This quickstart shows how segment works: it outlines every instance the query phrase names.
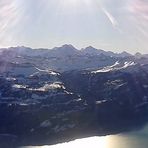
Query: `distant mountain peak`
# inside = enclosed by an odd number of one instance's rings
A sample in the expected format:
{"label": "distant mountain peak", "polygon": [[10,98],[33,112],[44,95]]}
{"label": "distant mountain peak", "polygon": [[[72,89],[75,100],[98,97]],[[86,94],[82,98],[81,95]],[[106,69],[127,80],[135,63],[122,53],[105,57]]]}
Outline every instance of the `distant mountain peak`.
{"label": "distant mountain peak", "polygon": [[[98,49],[92,46],[89,46],[85,48],[82,48],[82,50],[89,50],[98,51],[102,49],[99,49]],[[102,51],[103,51],[104,50],[102,50]]]}
{"label": "distant mountain peak", "polygon": [[72,45],[70,44],[65,44],[60,47],[59,48],[59,49],[63,49],[74,50],[79,50],[77,49]]}
{"label": "distant mountain peak", "polygon": [[133,56],[131,54],[125,51],[122,52],[118,54],[122,57],[126,57]]}
{"label": "distant mountain peak", "polygon": [[92,46],[87,46],[89,47],[83,48],[80,50],[85,54],[98,55],[102,54],[103,53],[104,55],[105,51],[100,49],[96,49],[96,48]]}
{"label": "distant mountain peak", "polygon": [[120,53],[122,54],[130,54],[128,52],[124,51],[122,52]]}
{"label": "distant mountain peak", "polygon": [[96,48],[92,46],[89,46],[84,49],[95,49],[98,50]]}
{"label": "distant mountain peak", "polygon": [[64,44],[66,45],[62,45],[61,47],[56,47],[51,50],[50,51],[48,55],[54,57],[64,57],[71,56],[79,54],[79,50],[76,49],[73,45],[69,44]]}
{"label": "distant mountain peak", "polygon": [[78,51],[73,45],[69,44],[66,44],[62,45],[63,46],[53,48],[53,50],[60,50],[64,52],[67,51]]}
{"label": "distant mountain peak", "polygon": [[138,51],[135,55],[136,58],[142,58],[144,56],[139,52]]}
{"label": "distant mountain peak", "polygon": [[141,56],[143,55],[139,52],[136,52],[135,56]]}
{"label": "distant mountain peak", "polygon": [[60,47],[67,48],[75,48],[73,45],[69,44],[65,44]]}

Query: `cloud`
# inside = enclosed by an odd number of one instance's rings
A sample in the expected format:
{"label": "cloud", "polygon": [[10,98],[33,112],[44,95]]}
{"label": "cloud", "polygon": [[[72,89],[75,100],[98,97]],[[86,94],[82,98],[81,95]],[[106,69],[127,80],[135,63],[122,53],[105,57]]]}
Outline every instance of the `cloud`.
{"label": "cloud", "polygon": [[114,28],[118,26],[118,22],[115,18],[107,9],[103,8],[102,9],[102,10],[107,17]]}

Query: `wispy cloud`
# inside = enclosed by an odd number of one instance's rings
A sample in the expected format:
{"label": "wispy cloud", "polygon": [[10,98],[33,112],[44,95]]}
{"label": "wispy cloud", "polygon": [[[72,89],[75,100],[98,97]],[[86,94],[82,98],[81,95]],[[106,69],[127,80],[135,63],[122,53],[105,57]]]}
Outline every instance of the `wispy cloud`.
{"label": "wispy cloud", "polygon": [[117,27],[118,25],[118,21],[116,19],[107,9],[103,8],[102,9],[102,10],[109,20],[113,27]]}

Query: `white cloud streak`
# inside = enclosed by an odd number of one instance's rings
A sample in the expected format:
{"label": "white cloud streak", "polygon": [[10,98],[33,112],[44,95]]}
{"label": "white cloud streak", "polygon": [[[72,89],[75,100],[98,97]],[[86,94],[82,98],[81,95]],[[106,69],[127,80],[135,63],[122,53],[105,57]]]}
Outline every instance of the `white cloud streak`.
{"label": "white cloud streak", "polygon": [[114,28],[116,28],[118,26],[118,22],[115,18],[107,9],[103,8],[102,9],[102,10],[107,17]]}

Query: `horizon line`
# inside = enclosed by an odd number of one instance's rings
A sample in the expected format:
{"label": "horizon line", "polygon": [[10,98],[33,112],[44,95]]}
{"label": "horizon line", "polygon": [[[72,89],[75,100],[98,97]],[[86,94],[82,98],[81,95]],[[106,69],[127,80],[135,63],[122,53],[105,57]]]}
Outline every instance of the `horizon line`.
{"label": "horizon line", "polygon": [[71,46],[77,50],[80,51],[89,47],[93,48],[97,50],[102,50],[106,52],[112,52],[116,54],[124,53],[125,52],[129,54],[134,55],[138,53],[144,55],[144,54],[148,54],[148,53],[143,53],[136,51],[138,52],[132,53],[125,50],[123,50],[120,52],[116,52],[112,50],[103,49],[95,47],[91,45],[80,48],[75,47],[75,45],[71,44],[63,44],[58,46],[53,46],[52,48],[44,47],[32,47],[23,45],[19,45],[11,46],[0,47],[0,50],[3,49],[15,48],[19,48],[23,47],[26,48],[30,48],[34,50],[40,50],[38,49],[47,50],[54,50],[56,48],[60,48],[64,46]]}

